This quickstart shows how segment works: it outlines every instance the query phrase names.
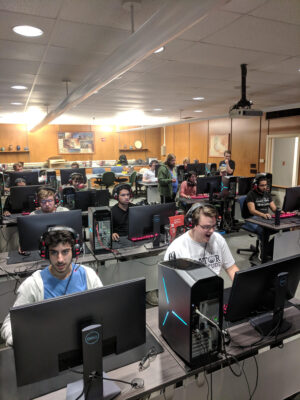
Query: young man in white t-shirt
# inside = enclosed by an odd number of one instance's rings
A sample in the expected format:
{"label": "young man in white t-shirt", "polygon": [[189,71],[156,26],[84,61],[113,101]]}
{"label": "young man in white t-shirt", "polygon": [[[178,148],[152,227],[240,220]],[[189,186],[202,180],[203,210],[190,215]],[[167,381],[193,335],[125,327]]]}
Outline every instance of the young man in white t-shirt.
{"label": "young man in white t-shirt", "polygon": [[236,265],[228,246],[224,238],[220,234],[215,232],[217,216],[217,212],[214,206],[208,205],[202,205],[198,202],[198,207],[193,206],[193,210],[191,215],[193,228],[182,235],[173,241],[168,248],[165,255],[164,260],[168,260],[173,257],[180,258],[187,258],[201,262],[219,275],[222,267],[228,274],[232,281],[233,280],[235,272],[239,270]]}
{"label": "young man in white t-shirt", "polygon": [[158,162],[156,161],[158,160],[152,160],[149,164],[150,169],[145,170],[144,174],[143,172],[143,177],[142,181],[145,182],[157,182],[157,177],[155,177],[155,168]]}

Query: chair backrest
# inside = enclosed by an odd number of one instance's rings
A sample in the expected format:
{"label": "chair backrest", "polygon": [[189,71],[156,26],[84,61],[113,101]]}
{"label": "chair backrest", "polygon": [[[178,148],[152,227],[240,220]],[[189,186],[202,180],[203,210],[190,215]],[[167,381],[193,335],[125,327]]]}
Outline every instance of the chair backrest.
{"label": "chair backrest", "polygon": [[135,170],[130,176],[129,181],[129,182],[132,186],[134,184],[136,179],[137,173]]}
{"label": "chair backrest", "polygon": [[247,204],[246,201],[245,202],[247,196],[245,195],[241,196],[239,198],[240,209],[242,218],[247,219],[245,218],[249,218],[250,214],[248,210]]}
{"label": "chair backrest", "polygon": [[92,173],[95,174],[101,174],[105,173],[105,168],[101,167],[94,167],[96,168],[92,168]]}
{"label": "chair backrest", "polygon": [[123,171],[123,167],[121,166],[112,166],[111,168],[111,172],[116,173],[121,173]]}
{"label": "chair backrest", "polygon": [[102,180],[103,185],[110,186],[114,184],[115,182],[115,176],[114,172],[108,171],[103,173]]}

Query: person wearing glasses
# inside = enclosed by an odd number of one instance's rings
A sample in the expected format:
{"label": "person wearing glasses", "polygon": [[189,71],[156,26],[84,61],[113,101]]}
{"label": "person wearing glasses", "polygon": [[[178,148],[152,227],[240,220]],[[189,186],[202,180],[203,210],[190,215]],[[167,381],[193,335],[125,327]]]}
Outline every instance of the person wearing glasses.
{"label": "person wearing glasses", "polygon": [[40,208],[39,208],[31,213],[30,215],[37,215],[47,213],[69,211],[69,209],[56,204],[56,196],[55,191],[51,188],[43,187],[37,191],[37,201],[39,205]]}
{"label": "person wearing glasses", "polygon": [[[93,269],[76,263],[77,258],[77,250],[76,246],[81,246],[78,244],[73,230],[67,227],[62,226],[49,228],[47,232],[43,234],[41,244],[45,250],[45,257],[49,259],[50,264],[42,270],[37,270],[21,284],[17,290],[17,297],[14,306],[36,303],[44,300],[80,292],[104,286],[99,277]],[[1,337],[5,340],[6,344],[12,346],[13,342],[10,318],[10,314],[8,314],[3,323],[1,330]],[[72,262],[74,257],[76,262]]]}
{"label": "person wearing glasses", "polygon": [[222,268],[226,271],[229,277],[233,280],[235,272],[239,270],[235,263],[235,261],[225,240],[219,233],[215,232],[217,225],[217,211],[215,207],[208,204],[195,203],[186,215],[186,220],[191,222],[192,228],[177,238],[171,243],[166,252],[164,258],[165,261],[175,258],[188,258],[200,262],[208,267],[218,275],[220,274]]}

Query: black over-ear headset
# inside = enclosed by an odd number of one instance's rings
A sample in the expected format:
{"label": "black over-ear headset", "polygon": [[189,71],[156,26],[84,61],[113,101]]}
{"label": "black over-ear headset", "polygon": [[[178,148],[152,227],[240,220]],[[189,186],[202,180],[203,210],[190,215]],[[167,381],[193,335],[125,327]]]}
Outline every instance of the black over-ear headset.
{"label": "black over-ear headset", "polygon": [[207,203],[194,203],[190,209],[188,211],[185,216],[184,220],[185,226],[191,228],[195,227],[198,223],[198,221],[195,217],[195,212],[198,208],[203,209],[205,208],[209,208],[215,211],[216,213],[216,219],[218,215],[218,214],[217,210],[215,206]]}
{"label": "black over-ear headset", "polygon": [[258,190],[258,186],[260,182],[260,181],[265,180],[267,180],[267,175],[264,173],[259,173],[258,175],[257,173],[252,183],[252,189],[254,190]]}
{"label": "black over-ear headset", "polygon": [[85,183],[85,181],[84,177],[81,173],[77,172],[72,172],[74,173],[70,174],[69,179],[69,184],[72,184],[73,179],[76,179],[76,177],[81,184]]}
{"label": "black over-ear headset", "polygon": [[53,194],[55,204],[59,204],[60,202],[59,196],[58,195],[56,191],[53,187],[47,186],[42,186],[37,189],[35,203],[37,207],[39,204],[39,194],[41,190],[44,190],[51,191]]}
{"label": "black over-ear headset", "polygon": [[40,253],[40,257],[45,259],[49,259],[49,249],[46,243],[47,238],[52,235],[59,231],[66,231],[70,233],[74,241],[74,243],[72,247],[72,258],[77,258],[82,252],[82,248],[79,234],[73,229],[69,227],[63,226],[56,226],[52,227],[49,227],[47,232],[46,232],[40,237],[39,248]]}
{"label": "black over-ear headset", "polygon": [[193,175],[197,176],[196,172],[194,171],[189,171],[187,174],[187,185],[190,186],[196,186],[196,183],[195,182],[191,182],[190,179]]}
{"label": "black over-ear headset", "polygon": [[112,193],[112,197],[117,200],[118,200],[118,196],[119,198],[120,191],[124,189],[129,191],[130,197],[131,199],[133,196],[132,189],[130,185],[125,183],[122,183],[115,186]]}

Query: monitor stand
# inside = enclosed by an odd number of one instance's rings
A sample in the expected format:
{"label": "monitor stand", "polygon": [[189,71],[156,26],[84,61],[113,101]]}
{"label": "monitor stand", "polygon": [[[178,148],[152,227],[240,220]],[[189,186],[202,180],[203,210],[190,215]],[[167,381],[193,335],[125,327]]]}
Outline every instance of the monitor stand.
{"label": "monitor stand", "polygon": [[286,332],[290,328],[292,324],[287,321],[283,319],[284,308],[284,304],[286,296],[287,287],[288,279],[288,272],[282,272],[277,275],[275,285],[275,294],[274,307],[273,312],[262,315],[257,317],[250,320],[250,324],[263,336],[278,336],[276,335]]}
{"label": "monitor stand", "polygon": [[83,379],[67,385],[67,391],[66,400],[74,400],[78,398],[88,400],[109,400],[120,394],[121,391],[117,385],[110,381],[103,382],[103,376],[102,357],[102,328],[100,324],[95,324],[82,329],[82,344],[83,366]]}

